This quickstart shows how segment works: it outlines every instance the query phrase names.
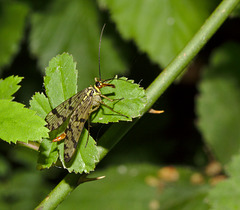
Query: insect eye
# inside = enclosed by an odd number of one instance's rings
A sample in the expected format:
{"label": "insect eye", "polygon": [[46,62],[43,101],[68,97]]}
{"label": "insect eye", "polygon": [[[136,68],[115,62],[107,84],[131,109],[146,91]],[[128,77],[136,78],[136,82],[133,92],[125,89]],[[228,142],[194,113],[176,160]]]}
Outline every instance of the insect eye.
{"label": "insect eye", "polygon": [[96,87],[100,87],[101,86],[100,82],[97,82],[95,83]]}

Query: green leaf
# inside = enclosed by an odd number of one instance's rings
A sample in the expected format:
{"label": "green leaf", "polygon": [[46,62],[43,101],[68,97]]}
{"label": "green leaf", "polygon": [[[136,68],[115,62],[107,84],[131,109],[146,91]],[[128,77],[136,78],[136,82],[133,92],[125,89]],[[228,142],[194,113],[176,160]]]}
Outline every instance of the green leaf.
{"label": "green leaf", "polygon": [[78,204],[81,203],[81,209],[99,209],[99,205],[103,209],[109,210],[112,209],[149,209],[149,204],[152,200],[156,198],[156,189],[147,185],[144,180],[148,175],[152,175],[156,173],[157,167],[155,166],[144,164],[139,165],[122,165],[110,167],[104,170],[100,170],[96,173],[91,174],[91,177],[96,177],[105,175],[107,178],[94,182],[90,182],[85,184],[73,191],[58,208],[59,210],[64,209],[75,209],[79,207]]}
{"label": "green leaf", "polygon": [[112,18],[117,25],[118,30],[125,39],[130,40],[134,40],[140,50],[147,53],[153,61],[164,67],[174,58],[198,30],[214,8],[217,5],[218,1],[211,1],[205,0],[201,1],[183,0],[151,0],[153,1],[135,0],[130,1],[128,0],[99,0],[101,6],[109,9]]}
{"label": "green leaf", "polygon": [[228,179],[230,180],[223,181],[217,184],[217,186],[210,192],[208,197],[207,198],[212,210],[227,210],[225,209],[232,210],[236,210],[240,208],[239,198],[240,196],[240,191],[239,187],[240,183],[240,179]]}
{"label": "green leaf", "polygon": [[12,102],[8,100],[0,100],[0,123],[1,127],[0,132],[0,137],[1,139],[10,143],[12,142],[15,143],[18,141],[26,142],[26,144],[29,140],[36,141],[40,141],[42,137],[48,137],[48,129],[43,126],[47,123],[43,120],[43,119],[36,115],[36,112],[32,110],[25,108],[24,109],[24,105],[16,102]]}
{"label": "green leaf", "polygon": [[[55,57],[49,62],[49,66],[46,69],[46,75],[44,79],[45,86],[48,97],[47,99],[44,94],[36,94],[30,104],[33,109],[37,111],[39,115],[45,118],[47,114],[51,111],[50,102],[53,109],[62,102],[69,98],[77,92],[77,78],[76,63],[73,62],[72,56],[66,53],[64,53]],[[45,138],[41,143],[39,150],[38,169],[48,168],[54,164],[55,164],[58,158],[58,144],[50,141],[57,136],[57,132],[52,132],[50,140]]]}
{"label": "green leaf", "polygon": [[44,78],[44,82],[46,90],[46,93],[49,99],[50,105],[51,103],[52,108],[54,108],[62,102],[74,95],[77,91],[77,76],[76,63],[73,62],[73,58],[68,53],[64,53],[55,57],[49,62],[49,66],[46,69],[46,75]]}
{"label": "green leaf", "polygon": [[[122,114],[129,116],[129,118],[120,115],[102,106],[99,110],[101,110],[95,117],[93,122],[107,123],[109,122],[128,121],[135,117],[140,116],[140,112],[145,105],[146,101],[145,91],[132,81],[122,77],[122,78],[111,80],[110,83],[116,85],[116,88],[111,88],[105,87],[103,92],[113,99],[120,99],[108,104],[108,100],[104,100],[106,104]],[[49,66],[46,70],[45,85],[47,94],[51,103],[54,108],[61,103],[76,93],[77,72],[75,68],[75,64],[71,56],[65,53],[54,58],[50,61]],[[64,142],[58,144],[58,149],[60,153],[60,159],[64,167],[70,172],[80,173],[85,172],[87,173],[91,171],[95,168],[96,162],[98,162],[98,152],[95,141],[90,136],[86,147],[86,143],[88,138],[87,132],[84,131],[81,136],[78,145],[78,149],[73,159],[70,164],[65,164],[63,156],[64,149],[63,148]],[[55,144],[51,144],[50,147],[44,140],[43,150],[44,154],[39,156],[43,159],[38,162],[43,164],[42,168],[47,167],[56,162],[55,155],[52,159],[50,153],[56,149]],[[55,138],[67,127],[67,120],[62,127],[51,133],[51,139]],[[50,159],[45,161],[44,158]],[[36,110],[39,110],[37,106]]]}
{"label": "green leaf", "polygon": [[[68,52],[74,55],[75,59],[77,59],[78,67],[80,76],[78,81],[80,89],[89,86],[94,77],[98,77],[98,44],[102,25],[99,25],[99,16],[96,3],[94,1],[74,0],[70,1],[64,0],[52,1],[46,11],[42,11],[42,13],[35,13],[32,17],[32,32],[30,36],[30,46],[31,50],[39,59],[39,63],[42,69],[46,66],[48,61],[54,56],[59,53]],[[104,36],[102,40],[101,62],[104,78],[111,78],[116,73],[123,72],[126,68],[125,64],[120,58],[118,50],[116,50],[112,38]]]}
{"label": "green leaf", "polygon": [[229,164],[225,167],[227,173],[232,177],[234,177],[239,178],[240,164],[240,155],[238,154],[236,155],[234,155],[231,160]]}
{"label": "green leaf", "polygon": [[199,118],[198,126],[205,140],[209,145],[219,160],[224,164],[228,162],[234,154],[238,153],[240,149],[240,108],[240,83],[239,60],[239,55],[240,45],[236,43],[232,43],[223,46],[214,52],[210,60],[210,65],[205,71],[199,86],[200,95],[197,101],[197,111]]}
{"label": "green leaf", "polygon": [[1,45],[0,52],[0,67],[1,67],[10,63],[13,58],[13,55],[16,54],[19,49],[19,45],[23,35],[25,23],[25,19],[28,13],[28,6],[20,2],[12,1],[7,1],[5,2],[1,2],[0,27],[0,47]]}
{"label": "green leaf", "polygon": [[[205,177],[198,172],[184,167],[172,168],[175,169],[177,173],[179,178],[174,181],[166,181],[160,177],[162,181],[162,190],[160,187],[161,193],[159,196],[159,202],[161,205],[161,209],[165,210],[180,210],[184,209],[186,210],[199,209],[197,210],[209,209],[207,203],[204,202],[209,191],[210,187],[209,185],[205,183]],[[191,182],[191,177],[197,173],[202,177],[202,181],[198,183]],[[171,174],[168,175],[171,177]]]}
{"label": "green leaf", "polygon": [[2,155],[0,155],[0,177],[4,177],[8,176],[8,175],[10,171],[11,166],[9,162],[6,157],[5,157]]}
{"label": "green leaf", "polygon": [[43,93],[35,93],[35,94],[30,101],[30,105],[31,109],[35,110],[37,113],[37,115],[43,118],[45,118],[47,114],[51,111],[51,109],[48,99]]}
{"label": "green leaf", "polygon": [[[11,148],[8,152],[8,156],[7,157],[9,162],[20,165],[28,170],[36,171],[36,163],[38,155],[38,152],[36,152],[37,150],[31,149],[28,148],[30,147],[26,147],[21,144],[17,144],[16,146],[12,147]],[[39,145],[40,144],[36,142],[30,142],[29,141],[28,145],[34,145],[34,143],[35,143],[36,149]]]}
{"label": "green leaf", "polygon": [[239,173],[240,167],[240,156],[239,154],[234,156],[226,167],[225,167],[227,172],[230,176],[231,177],[219,183],[210,191],[208,196],[207,199],[210,205],[212,210],[226,210],[224,209],[232,210],[239,209],[240,207],[239,196],[240,198],[240,191],[239,187],[240,183]]}
{"label": "green leaf", "polygon": [[[76,151],[76,153],[73,158],[68,164],[64,163],[64,142],[60,143],[58,147],[59,148],[60,158],[64,166],[69,172],[82,173],[84,172],[87,173],[94,170],[96,163],[99,162],[98,153],[97,146],[96,148],[96,143],[93,138],[90,135],[88,139],[88,133],[86,129],[84,129],[81,135]],[[87,139],[88,140],[88,144],[87,141]]]}
{"label": "green leaf", "polygon": [[0,99],[7,99],[12,100],[15,98],[12,96],[21,86],[17,84],[20,83],[23,78],[23,77],[14,76],[10,76],[4,79],[0,79]]}
{"label": "green leaf", "polygon": [[240,15],[240,5],[238,4],[235,8],[230,15],[231,18],[238,18]]}
{"label": "green leaf", "polygon": [[[33,209],[47,194],[51,188],[46,182],[43,178],[44,176],[40,173],[35,170],[34,172],[30,172],[26,170],[15,170],[14,173],[9,174],[6,178],[0,180],[1,189],[0,190],[0,195],[1,199],[0,201],[1,209]],[[9,201],[11,198],[12,202]]]}
{"label": "green leaf", "polygon": [[43,139],[39,148],[39,153],[37,169],[40,170],[44,169],[49,168],[54,164],[56,163],[59,155],[58,154],[58,149],[57,144],[58,143],[49,141],[49,139]]}
{"label": "green leaf", "polygon": [[[96,114],[92,114],[92,118],[91,122],[96,123],[105,123],[123,121],[130,121],[134,118],[141,116],[141,111],[145,106],[147,101],[146,97],[145,90],[137,84],[135,84],[133,80],[128,80],[124,77],[120,77],[122,78],[112,80],[108,83],[114,84],[116,88],[106,87],[101,89],[102,94],[107,96],[111,99],[115,100],[112,102],[104,98],[103,101],[107,106],[111,107],[114,111],[110,110],[110,109],[103,105],[99,108]],[[122,117],[120,114],[127,115]],[[119,114],[115,112],[121,113]]]}
{"label": "green leaf", "polygon": [[[38,163],[37,167],[39,170],[51,167],[54,163],[55,164],[58,158],[58,156],[57,143],[54,143],[44,138],[41,142],[39,149]],[[35,93],[30,102],[31,109],[37,111],[37,115],[43,118],[43,120],[46,116],[51,110],[51,108],[48,99],[43,93]]]}
{"label": "green leaf", "polygon": [[[77,74],[76,65],[73,61],[73,57],[66,53],[61,54],[63,55],[58,55],[49,62],[49,66],[46,70],[46,75],[44,79],[46,90],[49,100],[54,108],[58,105],[72,96],[77,92]],[[90,137],[86,149],[85,147],[88,135],[84,135],[85,132],[82,133],[81,139],[78,145],[80,148],[76,153],[76,157],[73,164],[67,166],[68,171],[71,172],[79,173],[92,171],[95,167],[95,165],[98,160],[98,154],[95,141]],[[66,168],[63,157],[63,149],[64,141],[58,144],[54,143],[48,143],[45,140],[40,147],[39,168],[47,168],[57,161],[56,152],[58,149],[60,154],[60,159],[64,167]],[[62,132],[64,127],[66,128],[66,122],[61,128],[56,131],[52,132],[50,140],[52,139]],[[52,151],[55,154],[51,154]],[[43,154],[40,152],[43,151]]]}

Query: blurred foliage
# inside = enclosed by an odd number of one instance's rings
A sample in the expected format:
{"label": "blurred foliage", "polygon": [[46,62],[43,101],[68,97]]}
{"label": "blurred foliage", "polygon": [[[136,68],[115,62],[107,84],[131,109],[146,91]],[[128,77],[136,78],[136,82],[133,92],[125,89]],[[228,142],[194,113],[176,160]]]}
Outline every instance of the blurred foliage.
{"label": "blurred foliage", "polygon": [[197,107],[199,118],[198,125],[207,143],[208,143],[218,159],[223,163],[227,163],[233,155],[238,153],[240,149],[240,108],[240,82],[239,59],[240,45],[235,43],[228,43],[213,51],[209,64],[204,70],[201,81],[199,85],[200,96],[198,98],[197,103]]}
{"label": "blurred foliage", "polygon": [[[21,147],[16,147],[10,151],[6,157],[1,155],[0,157],[1,163],[0,186],[0,205],[1,209],[33,209],[47,194],[51,189],[51,184],[46,182],[47,176],[42,173],[43,172],[36,171],[36,167],[37,153],[31,150]],[[3,167],[6,170],[3,174]],[[5,146],[1,143],[1,147]]]}
{"label": "blurred foliage", "polygon": [[[85,184],[76,189],[57,209],[64,209],[68,208],[77,209],[80,203],[82,209],[99,209],[99,205],[100,207],[107,210],[114,209],[160,209],[177,209],[175,210],[184,209],[188,210],[195,209],[208,209],[206,203],[201,201],[205,198],[210,187],[204,180],[199,183],[191,183],[191,177],[195,172],[186,168],[176,168],[170,167],[160,168],[155,165],[140,163],[142,164],[130,164],[114,166],[104,170],[100,170],[96,173],[90,175],[94,177],[105,175],[106,177],[102,180]],[[166,177],[171,177],[170,179]]]}
{"label": "blurred foliage", "polygon": [[26,22],[26,17],[29,11],[29,9],[27,5],[20,2],[5,1],[1,1],[0,10],[0,23],[1,21],[0,28],[0,70],[2,70],[2,68],[1,67],[5,65],[9,65],[12,61],[15,55],[18,51],[20,47],[20,45],[19,44],[24,35],[24,30]]}
{"label": "blurred foliage", "polygon": [[[99,23],[100,15],[95,2],[94,1],[74,0],[70,1],[66,0],[61,0],[59,1],[52,1],[46,10],[38,13],[34,13],[31,19],[32,30],[30,36],[30,49],[33,54],[38,57],[39,61],[38,62],[42,70],[47,66],[50,59],[60,53],[67,52],[73,55],[77,62],[79,85],[79,91],[93,83],[93,79],[98,76],[98,45],[101,26]],[[126,67],[124,60],[119,55],[119,51],[114,48],[114,41],[113,37],[107,35],[107,29],[103,37],[102,46],[104,49],[101,54],[101,63],[103,71],[102,73],[105,79],[113,76],[113,72],[120,73],[125,73]]]}
{"label": "blurred foliage", "polygon": [[[115,0],[99,0],[101,6],[105,8],[109,9],[111,17],[116,23],[117,27],[121,34],[125,39],[133,39],[141,50],[147,53],[151,59],[162,67],[166,67],[169,62],[175,57],[197,31],[216,6],[218,1],[209,1],[205,0],[201,1],[182,0],[158,1],[131,0],[133,1],[123,0],[119,1]],[[135,20],[130,22],[129,19]]]}
{"label": "blurred foliage", "polygon": [[[166,110],[164,114],[158,115],[146,114],[139,122],[99,165],[99,170],[90,176],[107,176],[104,180],[84,184],[72,193],[59,207],[61,209],[82,207],[88,209],[160,209],[239,209],[239,148],[240,144],[239,113],[240,98],[239,83],[239,61],[238,56],[240,52],[239,8],[215,35],[192,63],[179,82],[170,87],[153,108]],[[110,78],[117,74],[122,74],[140,83],[143,87],[147,87],[161,71],[161,67],[165,67],[189,41],[220,1],[160,0],[145,1],[107,0],[92,1],[74,0],[46,1],[36,2],[26,1],[0,1],[0,67],[3,80],[0,80],[0,94],[10,104],[4,109],[0,109],[0,115],[6,117],[15,110],[11,110],[12,99],[27,105],[30,98],[34,95],[31,105],[42,118],[46,111],[40,106],[47,103],[44,94],[34,94],[35,91],[44,92],[43,81],[44,70],[52,58],[64,52],[70,53],[77,62],[79,91],[94,82],[94,77],[98,77],[98,44],[102,23],[107,23],[104,33],[101,48],[101,60],[102,78]],[[28,149],[13,145],[0,141],[0,209],[33,209],[65,175],[66,171],[54,168],[42,171],[36,171],[37,153]],[[222,169],[212,176],[205,174],[204,168],[211,160],[217,160]],[[108,126],[99,125],[91,129],[94,137],[98,139]],[[24,131],[23,135],[27,136],[35,131],[35,127]],[[7,136],[13,134],[17,131],[14,127],[7,130]],[[176,165],[183,167],[160,168],[160,165]],[[24,118],[15,116],[17,121],[25,122]],[[20,76],[24,78],[19,89]],[[17,111],[25,109],[21,104]],[[7,77],[12,75],[19,75],[19,77]]]}
{"label": "blurred foliage", "polygon": [[214,210],[234,209],[238,209],[240,205],[239,199],[240,193],[239,187],[240,183],[239,173],[240,167],[239,168],[240,156],[238,152],[238,155],[233,156],[231,160],[227,166],[226,169],[230,177],[229,179],[223,181],[216,186],[213,190],[209,191],[209,195],[208,197],[209,203]]}

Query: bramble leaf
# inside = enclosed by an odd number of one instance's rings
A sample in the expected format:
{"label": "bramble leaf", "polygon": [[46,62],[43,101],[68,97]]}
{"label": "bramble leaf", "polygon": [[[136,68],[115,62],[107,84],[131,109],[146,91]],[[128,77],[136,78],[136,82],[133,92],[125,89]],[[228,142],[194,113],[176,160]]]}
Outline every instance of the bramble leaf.
{"label": "bramble leaf", "polygon": [[1,127],[0,132],[0,137],[1,139],[10,143],[12,142],[15,143],[18,141],[21,141],[26,143],[30,140],[35,141],[40,141],[42,137],[48,137],[48,129],[44,126],[46,123],[43,119],[36,115],[36,112],[32,110],[26,108],[25,109],[23,104],[2,99],[0,103],[0,123]]}
{"label": "bramble leaf", "polygon": [[218,1],[212,1],[204,0],[200,1],[184,0],[151,0],[153,1],[135,0],[130,1],[128,0],[98,0],[99,3],[104,9],[108,9],[112,19],[116,24],[118,30],[125,39],[129,40],[133,40],[141,51],[146,52],[153,61],[164,67],[177,55],[202,25],[211,12],[218,3]]}
{"label": "bramble leaf", "polygon": [[47,114],[51,111],[51,109],[48,99],[43,93],[35,93],[35,94],[30,101],[30,105],[31,109],[35,110],[36,112],[37,110],[37,115],[43,118],[45,118]]}
{"label": "bramble leaf", "polygon": [[47,95],[52,108],[54,108],[62,102],[66,100],[75,94],[76,94],[77,90],[77,75],[76,64],[73,60],[72,56],[67,53],[65,53],[56,56],[50,60],[49,65],[46,69],[46,75],[44,78],[44,84],[46,89],[46,93]]}
{"label": "bramble leaf", "polygon": [[23,78],[23,77],[14,76],[10,76],[4,79],[0,79],[0,99],[7,99],[12,100],[15,98],[12,95],[16,92],[17,92],[21,86],[17,84],[20,83]]}
{"label": "bramble leaf", "polygon": [[[99,108],[97,112],[92,114],[93,120],[92,118],[91,122],[96,123],[106,123],[124,121],[132,121],[132,118],[135,118],[141,116],[141,112],[147,102],[146,94],[144,89],[142,88],[132,80],[128,80],[126,77],[117,78],[109,82],[110,84],[114,84],[116,88],[106,87],[101,89],[102,94],[107,96],[111,99],[115,100],[112,102],[108,100],[103,98],[103,102],[114,110],[114,112],[107,107],[103,105]],[[121,116],[120,114],[124,115],[126,116]],[[120,112],[118,113],[115,112]]]}

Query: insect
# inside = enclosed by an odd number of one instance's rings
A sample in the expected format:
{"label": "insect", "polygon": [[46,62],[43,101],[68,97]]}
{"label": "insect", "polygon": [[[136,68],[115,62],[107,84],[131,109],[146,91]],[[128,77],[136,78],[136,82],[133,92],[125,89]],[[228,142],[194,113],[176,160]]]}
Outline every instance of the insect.
{"label": "insect", "polygon": [[[69,162],[73,156],[76,150],[77,145],[82,132],[86,121],[88,121],[88,129],[89,127],[89,118],[92,112],[96,111],[100,107],[101,103],[116,113],[123,116],[128,117],[115,111],[110,107],[107,106],[102,100],[103,97],[111,101],[114,101],[103,95],[102,96],[100,89],[107,86],[110,87],[115,88],[116,85],[103,82],[99,79],[95,78],[95,85],[87,88],[79,92],[70,98],[63,102],[55,108],[47,115],[45,119],[47,123],[47,128],[51,131],[56,129],[62,125],[65,121],[69,119],[69,121],[66,130],[59,136],[53,140],[54,142],[59,141],[64,139],[64,161]],[[100,47],[102,34],[104,29],[105,25],[104,25],[101,32],[99,46],[99,61],[100,59]],[[100,74],[100,61],[99,63],[99,76]]]}

